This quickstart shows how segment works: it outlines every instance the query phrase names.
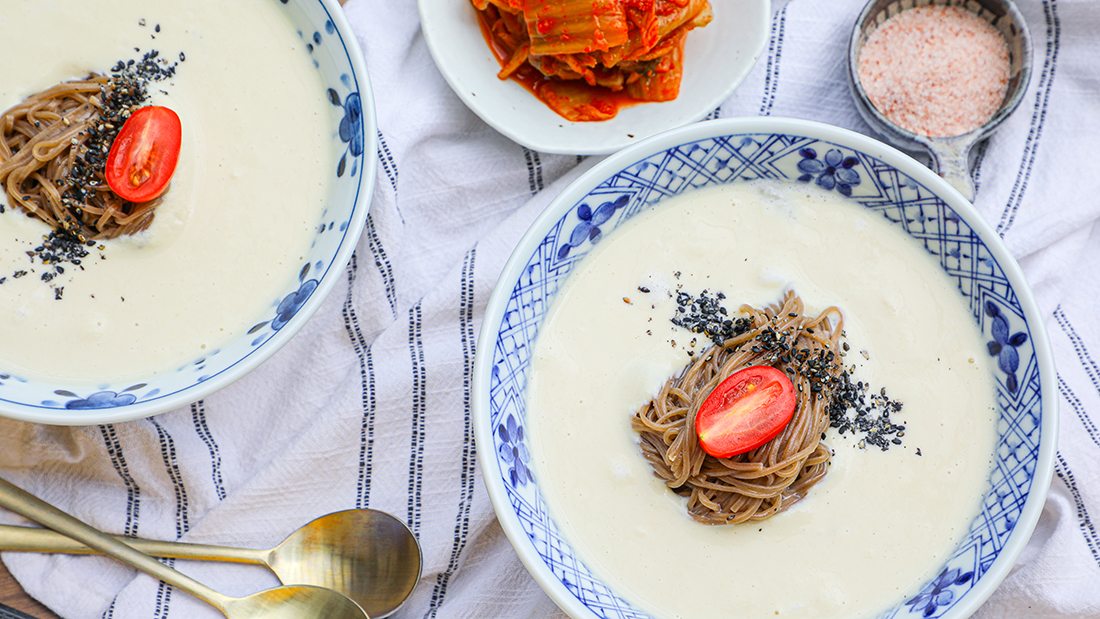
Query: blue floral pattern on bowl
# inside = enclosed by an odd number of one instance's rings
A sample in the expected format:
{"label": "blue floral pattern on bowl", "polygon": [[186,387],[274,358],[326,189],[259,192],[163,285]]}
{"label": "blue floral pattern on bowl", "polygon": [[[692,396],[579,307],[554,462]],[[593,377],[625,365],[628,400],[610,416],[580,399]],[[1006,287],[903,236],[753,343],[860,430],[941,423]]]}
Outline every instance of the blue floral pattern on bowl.
{"label": "blue floral pattern on bowl", "polygon": [[86,411],[89,419],[117,421],[151,415],[202,398],[210,389],[204,383],[224,385],[283,344],[308,319],[319,300],[317,292],[327,293],[350,257],[364,224],[374,181],[374,159],[364,156],[372,150],[376,134],[373,101],[361,54],[350,33],[336,26],[338,3],[319,0],[278,0],[277,4],[306,42],[306,50],[320,74],[326,90],[318,94],[334,105],[331,144],[337,160],[330,197],[297,279],[288,278],[287,288],[271,300],[269,313],[234,341],[170,372],[136,381],[90,387],[34,381],[6,371],[0,377],[0,403],[8,416],[49,423],[88,423],[77,412]]}
{"label": "blue floral pattern on bowl", "polygon": [[964,586],[973,579],[974,572],[963,572],[957,568],[945,569],[932,581],[926,584],[917,596],[907,601],[906,605],[911,607],[910,613],[918,613],[925,617],[930,617],[936,614],[941,607],[950,607],[955,600],[956,594],[956,587]]}
{"label": "blue floral pattern on bowl", "polygon": [[558,252],[558,259],[567,258],[572,248],[579,247],[588,242],[594,243],[598,242],[602,235],[601,225],[607,222],[614,216],[615,212],[625,206],[630,198],[624,195],[612,200],[604,201],[593,211],[586,202],[577,208],[578,223],[574,226],[568,242],[562,244]]}
{"label": "blue floral pattern on bowl", "polygon": [[[75,399],[68,400],[65,404],[65,408],[76,410],[83,409],[110,408],[124,406],[134,403],[138,397],[131,393],[118,393],[111,391],[100,391],[92,394],[85,398],[82,398],[70,392],[58,391],[58,395],[69,396]],[[134,388],[139,388],[144,385],[139,385]]]}
{"label": "blue floral pattern on bowl", "polygon": [[508,475],[513,486],[522,485],[533,482],[534,478],[528,466],[530,456],[526,442],[523,427],[517,423],[514,416],[509,415],[506,421],[498,426],[497,432],[501,442],[499,449],[499,454],[502,461],[509,463]]}
{"label": "blue floral pattern on bowl", "polygon": [[545,314],[563,283],[596,242],[638,212],[671,197],[702,187],[766,178],[810,182],[850,197],[918,240],[935,257],[966,299],[992,355],[998,356],[996,375],[1000,413],[997,459],[980,513],[954,554],[917,593],[881,614],[879,618],[944,616],[985,576],[1012,534],[1032,488],[1042,437],[1043,400],[1040,396],[1040,370],[1032,330],[1043,327],[1028,323],[1012,282],[977,232],[933,191],[875,156],[842,145],[805,136],[755,133],[720,136],[683,144],[633,162],[593,188],[548,230],[515,278],[497,284],[512,289],[500,324],[485,324],[491,331],[491,358],[486,400],[496,462],[485,474],[501,480],[507,499],[532,547],[561,586],[597,618],[638,619],[649,617],[607,588],[576,556],[548,513],[539,492],[537,469],[530,480],[517,465],[526,437],[521,431],[527,412],[524,394],[533,344]]}
{"label": "blue floral pattern on bowl", "polygon": [[798,164],[799,171],[804,173],[797,179],[802,182],[808,182],[816,178],[815,184],[827,190],[835,189],[846,196],[851,196],[853,187],[861,182],[860,174],[853,168],[860,162],[856,156],[844,156],[840,149],[832,148],[827,150],[823,159],[818,159],[816,151],[812,148],[802,148],[799,154],[803,158]]}
{"label": "blue floral pattern on bowl", "polygon": [[1018,387],[1016,372],[1019,367],[1020,356],[1017,349],[1028,341],[1028,333],[1018,332],[1010,335],[1010,328],[1007,316],[1001,313],[998,305],[993,301],[988,301],[985,306],[985,313],[991,320],[990,330],[993,340],[988,343],[989,353],[997,357],[999,369],[1006,374],[1005,385],[1010,392],[1015,393]]}

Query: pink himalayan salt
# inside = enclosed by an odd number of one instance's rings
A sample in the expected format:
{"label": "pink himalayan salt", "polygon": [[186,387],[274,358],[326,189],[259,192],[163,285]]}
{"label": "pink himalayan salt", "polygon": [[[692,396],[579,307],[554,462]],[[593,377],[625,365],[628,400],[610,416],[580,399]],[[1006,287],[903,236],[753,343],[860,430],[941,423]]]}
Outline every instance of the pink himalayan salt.
{"label": "pink himalayan salt", "polygon": [[1007,42],[994,26],[976,14],[957,7],[927,6],[904,10],[883,22],[867,39],[860,51],[858,66],[859,80],[874,106],[892,122],[914,133],[937,137],[950,137],[967,133],[985,124],[1001,106],[1007,90],[1010,68]]}

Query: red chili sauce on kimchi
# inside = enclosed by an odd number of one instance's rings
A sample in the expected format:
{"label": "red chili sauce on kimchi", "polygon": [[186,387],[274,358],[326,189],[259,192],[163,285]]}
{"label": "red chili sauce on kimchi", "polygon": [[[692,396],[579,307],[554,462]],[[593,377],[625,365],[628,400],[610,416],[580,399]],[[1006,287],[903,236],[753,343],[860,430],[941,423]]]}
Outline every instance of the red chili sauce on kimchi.
{"label": "red chili sauce on kimchi", "polygon": [[678,95],[682,72],[684,41],[689,30],[705,26],[713,17],[708,0],[472,0],[486,41],[502,68],[498,78],[515,80],[562,117],[571,121],[600,121],[613,118],[622,107],[644,102],[673,100]]}

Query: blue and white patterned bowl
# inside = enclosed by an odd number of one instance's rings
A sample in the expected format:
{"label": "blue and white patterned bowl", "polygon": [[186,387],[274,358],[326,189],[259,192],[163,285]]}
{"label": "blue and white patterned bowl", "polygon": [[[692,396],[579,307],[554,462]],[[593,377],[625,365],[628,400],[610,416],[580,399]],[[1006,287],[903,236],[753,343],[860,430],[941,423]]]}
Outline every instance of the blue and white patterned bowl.
{"label": "blue and white patterned bowl", "polygon": [[338,280],[353,251],[364,226],[376,176],[375,142],[377,133],[373,97],[362,52],[337,0],[270,0],[285,12],[304,40],[328,91],[320,94],[331,103],[333,117],[339,120],[339,132],[331,138],[338,153],[336,169],[331,171],[335,180],[309,255],[294,284],[271,300],[269,315],[236,340],[172,373],[157,376],[144,382],[106,383],[92,388],[25,380],[17,376],[0,373],[0,415],[32,422],[63,425],[85,425],[123,421],[150,416],[186,405],[225,387],[254,369],[276,352],[309,320]]}
{"label": "blue and white patterned bowl", "polygon": [[769,178],[811,183],[853,198],[921,242],[936,258],[966,297],[991,355],[996,355],[1000,437],[994,467],[981,511],[955,553],[917,593],[880,616],[960,619],[973,613],[1005,577],[1025,545],[1039,517],[1051,481],[1056,440],[1057,403],[1052,356],[1043,323],[1021,270],[996,233],[958,192],[934,173],[895,149],[858,133],[807,121],[759,118],[709,121],[661,134],[605,159],[567,188],[535,221],[510,258],[489,301],[478,344],[472,404],[480,465],[498,518],[525,566],[554,601],[575,619],[641,619],[648,616],[620,598],[588,570],[559,531],[540,494],[538,469],[528,458],[526,396],[532,347],[548,307],[572,270],[599,239],[637,213],[665,199],[703,187]]}

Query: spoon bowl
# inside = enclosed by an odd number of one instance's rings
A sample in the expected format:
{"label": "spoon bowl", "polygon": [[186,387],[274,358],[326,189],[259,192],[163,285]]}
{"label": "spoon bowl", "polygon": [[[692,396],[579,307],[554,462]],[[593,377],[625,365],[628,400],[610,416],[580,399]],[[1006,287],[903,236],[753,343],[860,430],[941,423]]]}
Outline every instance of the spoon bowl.
{"label": "spoon bowl", "polygon": [[303,619],[309,617],[329,619],[370,619],[359,606],[344,596],[334,595],[332,591],[318,587],[290,585],[266,590],[241,598],[228,598],[219,608],[230,619],[240,618],[273,619]]}
{"label": "spoon bowl", "polygon": [[355,601],[374,619],[381,619],[393,613],[408,598],[420,577],[422,565],[422,554],[415,537],[404,523],[388,514],[371,510],[348,510],[322,516],[295,532],[270,552],[267,565],[277,574],[282,582],[309,584],[340,591]]}
{"label": "spoon bowl", "polygon": [[[422,553],[415,536],[403,522],[387,513],[369,509],[334,512],[315,519],[294,532],[275,548],[258,550],[188,543],[155,541],[124,537],[115,538],[148,555],[186,559],[223,561],[264,565],[273,571],[282,583],[308,585],[334,590],[353,600],[373,619],[383,619],[397,610],[410,595],[421,575]],[[50,530],[16,526],[0,526],[0,550],[50,553],[91,554],[96,550]]]}

